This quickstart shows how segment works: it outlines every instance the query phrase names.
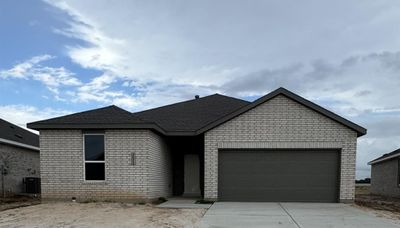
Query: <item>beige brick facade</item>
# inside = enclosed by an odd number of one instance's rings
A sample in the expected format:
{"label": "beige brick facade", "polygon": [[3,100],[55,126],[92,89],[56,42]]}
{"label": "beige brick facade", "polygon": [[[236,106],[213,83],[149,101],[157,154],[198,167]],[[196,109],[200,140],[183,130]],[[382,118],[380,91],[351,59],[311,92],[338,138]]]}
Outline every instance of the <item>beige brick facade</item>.
{"label": "beige brick facade", "polygon": [[[3,164],[8,168],[7,173],[4,177],[4,186],[6,194],[9,195],[23,193],[25,192],[23,182],[23,177],[39,177],[40,173],[39,152],[32,150],[14,146],[12,145],[0,143],[0,168]],[[0,186],[2,185],[2,181],[0,177]],[[1,186],[0,191],[1,193]]]}
{"label": "beige brick facade", "polygon": [[[75,196],[78,200],[91,199],[99,199],[103,200],[110,199],[114,200],[123,199],[153,199],[159,197],[167,197],[171,195],[172,191],[172,184],[171,163],[168,149],[163,139],[158,135],[149,130],[105,130],[105,169],[106,180],[102,182],[84,181],[84,174],[83,145],[83,135],[81,130],[42,130],[40,134],[41,156],[42,199],[70,199]],[[131,156],[133,152],[135,155],[135,163],[133,166]]]}
{"label": "beige brick facade", "polygon": [[334,148],[341,149],[340,199],[340,201],[345,202],[354,200],[355,181],[355,170],[356,152],[357,132],[310,109],[282,95],[280,95],[264,103],[205,133],[205,191],[204,196],[206,199],[217,200],[218,196],[218,149],[225,148]]}

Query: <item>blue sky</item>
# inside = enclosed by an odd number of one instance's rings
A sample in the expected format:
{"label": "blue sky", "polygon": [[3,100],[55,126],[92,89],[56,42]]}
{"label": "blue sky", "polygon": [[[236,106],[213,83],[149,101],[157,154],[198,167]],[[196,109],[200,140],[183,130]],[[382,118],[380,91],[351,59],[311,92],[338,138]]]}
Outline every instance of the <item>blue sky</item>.
{"label": "blue sky", "polygon": [[[92,69],[86,69],[71,61],[66,54],[65,49],[65,45],[83,45],[86,43],[76,39],[72,39],[55,33],[53,29],[66,27],[65,19],[67,18],[67,14],[41,1],[2,1],[0,9],[0,26],[3,30],[3,34],[0,38],[1,47],[0,58],[0,69],[10,69],[15,65],[30,59],[35,56],[46,55],[54,56],[54,58],[46,61],[45,66],[57,68],[58,67],[64,67],[77,75],[81,75],[81,80],[88,81],[89,77],[85,79],[84,75],[97,75],[102,72]],[[52,101],[53,94],[39,81],[34,81],[23,79],[19,79],[11,80],[7,79],[1,81],[0,88],[0,97],[8,99],[1,99],[2,105],[10,105],[22,103],[26,105],[32,105],[40,109],[49,107],[49,101],[53,109],[62,109],[66,104]],[[93,107],[88,104],[80,104],[70,103],[69,107],[72,111]]]}
{"label": "blue sky", "polygon": [[400,84],[400,31],[397,24],[400,19],[400,3],[396,1],[336,1],[332,2],[306,1],[294,6],[292,1],[217,1],[118,1],[110,5],[107,0],[32,1],[6,0],[0,2],[0,117],[23,126],[28,122],[113,104],[131,111],[136,111],[193,98],[197,93],[201,96],[217,93],[252,100],[282,86],[335,112],[367,128],[369,134],[359,139],[357,157],[357,177],[369,176],[369,167],[365,164],[371,159],[400,147],[400,117],[400,107],[398,91]]}

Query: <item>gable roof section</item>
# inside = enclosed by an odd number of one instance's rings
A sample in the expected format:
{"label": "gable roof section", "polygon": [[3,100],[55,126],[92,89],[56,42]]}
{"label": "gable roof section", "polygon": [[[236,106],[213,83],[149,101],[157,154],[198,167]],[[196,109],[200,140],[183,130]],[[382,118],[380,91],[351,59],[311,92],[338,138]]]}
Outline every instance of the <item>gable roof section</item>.
{"label": "gable roof section", "polygon": [[262,97],[230,114],[229,114],[206,126],[199,130],[198,133],[202,133],[207,131],[217,126],[230,120],[235,117],[240,115],[248,111],[269,100],[279,95],[283,95],[311,109],[353,130],[357,132],[358,137],[366,134],[366,129],[338,115],[314,103],[299,96],[292,92],[281,87],[274,91]]}
{"label": "gable roof section", "polygon": [[41,121],[34,122],[27,125],[29,128],[38,130],[43,129],[107,129],[105,128],[113,129],[136,128],[138,129],[143,128],[149,128],[154,129],[162,133],[165,133],[161,128],[154,123],[146,122],[135,116],[134,116],[129,112],[116,106],[112,105],[106,107],[72,114],[63,116]]}
{"label": "gable roof section", "polygon": [[400,157],[400,149],[398,149],[394,151],[383,155],[380,157],[373,160],[369,162],[368,161],[368,165],[371,165],[379,163],[395,158]]}
{"label": "gable roof section", "polygon": [[39,136],[14,124],[2,119],[0,119],[0,143],[4,143],[12,145],[26,148],[38,151],[39,149]]}
{"label": "gable roof section", "polygon": [[145,121],[154,122],[166,131],[169,135],[180,134],[187,131],[187,134],[197,134],[196,131],[209,124],[227,115],[240,108],[249,104],[250,102],[222,95],[218,94],[214,94],[206,97],[190,100],[169,105],[157,108],[135,113],[133,115]]}

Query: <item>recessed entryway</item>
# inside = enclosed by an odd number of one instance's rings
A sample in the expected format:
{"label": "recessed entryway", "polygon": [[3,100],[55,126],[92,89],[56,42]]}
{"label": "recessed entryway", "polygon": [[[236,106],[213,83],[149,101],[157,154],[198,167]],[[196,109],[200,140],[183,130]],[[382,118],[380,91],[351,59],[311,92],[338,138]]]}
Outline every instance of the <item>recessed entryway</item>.
{"label": "recessed entryway", "polygon": [[199,155],[195,154],[187,154],[185,155],[184,156],[184,191],[183,196],[190,197],[199,197],[201,196],[200,185],[200,164]]}

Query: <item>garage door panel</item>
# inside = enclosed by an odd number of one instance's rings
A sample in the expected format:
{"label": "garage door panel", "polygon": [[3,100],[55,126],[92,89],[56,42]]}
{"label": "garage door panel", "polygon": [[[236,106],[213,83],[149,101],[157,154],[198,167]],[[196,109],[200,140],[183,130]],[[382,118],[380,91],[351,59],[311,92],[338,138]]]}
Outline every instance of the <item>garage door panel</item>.
{"label": "garage door panel", "polygon": [[[278,189],[280,190],[272,189],[259,189],[253,192],[253,194],[243,196],[238,199],[236,194],[226,194],[224,198],[231,199],[236,199],[228,201],[247,202],[258,202],[262,201],[267,202],[330,202],[332,201],[327,201],[324,195],[319,194],[320,191],[311,191],[307,189],[302,190],[298,189],[295,190],[291,189]],[[260,195],[265,195],[264,200],[260,200]],[[307,196],[299,200],[299,195]],[[237,189],[234,191],[243,191],[243,189]],[[277,199],[285,199],[283,200],[275,200]],[[331,194],[335,194],[332,191]],[[221,201],[226,201],[225,199]],[[267,197],[272,196],[274,197]]]}
{"label": "garage door panel", "polygon": [[303,150],[253,151],[249,150],[234,151],[220,151],[219,156],[219,199],[223,201],[269,201],[292,202],[336,202],[338,197],[339,157],[339,152],[332,150],[307,151]]}

